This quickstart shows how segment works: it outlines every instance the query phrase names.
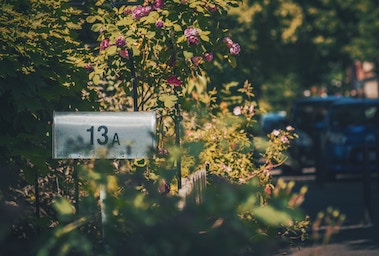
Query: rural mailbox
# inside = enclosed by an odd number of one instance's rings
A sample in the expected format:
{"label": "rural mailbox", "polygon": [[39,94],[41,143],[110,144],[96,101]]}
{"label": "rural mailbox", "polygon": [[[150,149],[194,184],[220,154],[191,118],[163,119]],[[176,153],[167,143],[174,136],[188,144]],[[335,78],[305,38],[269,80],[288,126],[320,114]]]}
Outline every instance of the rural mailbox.
{"label": "rural mailbox", "polygon": [[58,159],[90,159],[94,158],[121,159],[147,158],[151,157],[152,151],[155,147],[155,140],[156,118],[155,112],[54,112],[53,125],[53,158]]}

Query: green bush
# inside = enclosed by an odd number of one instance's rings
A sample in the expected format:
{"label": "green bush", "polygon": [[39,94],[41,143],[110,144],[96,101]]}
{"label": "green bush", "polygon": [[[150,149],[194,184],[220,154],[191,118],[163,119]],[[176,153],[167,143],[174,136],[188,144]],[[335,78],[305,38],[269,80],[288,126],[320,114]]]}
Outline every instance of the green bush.
{"label": "green bush", "polygon": [[[145,2],[143,6],[112,6],[112,2],[98,1],[85,19],[98,35],[99,47],[78,53],[69,49],[80,48],[70,31],[80,26],[71,22],[74,17],[81,17],[77,11],[61,2],[25,1],[33,9],[18,5],[3,4],[2,21],[15,24],[1,31],[2,38],[19,33],[16,41],[6,41],[8,46],[2,48],[1,60],[16,72],[1,72],[1,97],[14,108],[14,118],[4,117],[5,130],[15,127],[20,122],[34,129],[25,133],[16,129],[13,134],[5,133],[5,138],[23,139],[19,144],[1,143],[7,153],[5,159],[6,166],[14,164],[21,175],[30,176],[17,179],[9,194],[1,193],[4,208],[17,201],[20,205],[13,207],[18,211],[26,209],[25,214],[8,216],[13,228],[1,230],[2,253],[25,255],[26,248],[33,255],[173,255],[212,254],[223,255],[270,254],[277,244],[289,237],[305,238],[308,221],[299,207],[303,199],[305,188],[298,193],[292,192],[293,184],[281,182],[274,184],[269,171],[285,161],[284,152],[295,135],[290,127],[269,134],[267,148],[263,153],[258,153],[263,162],[256,161],[257,155],[253,133],[254,119],[257,108],[250,83],[236,86],[239,96],[222,99],[216,97],[217,90],[208,91],[209,78],[207,71],[209,66],[225,62],[235,66],[240,47],[213,18],[218,15],[226,15],[229,6],[235,6],[240,2],[218,0],[206,3],[199,1],[156,0]],[[156,157],[151,159],[119,160],[80,160],[48,161],[51,115],[53,110],[87,109],[95,101],[100,102],[100,109],[108,111],[155,111],[158,116]],[[207,188],[204,192],[205,201],[200,204],[187,204],[182,208],[178,206],[182,199],[178,194],[181,178],[202,169],[207,169]],[[84,69],[88,71],[88,85],[80,86]],[[92,91],[97,92],[97,99],[88,102],[82,98],[90,97]],[[35,94],[39,97],[36,104],[27,103]],[[9,82],[13,79],[25,87],[15,87]],[[25,57],[25,62],[18,63],[14,60]],[[29,32],[34,34],[29,38],[23,38]],[[23,166],[28,166],[28,172],[24,171]],[[27,117],[34,122],[29,124]]]}

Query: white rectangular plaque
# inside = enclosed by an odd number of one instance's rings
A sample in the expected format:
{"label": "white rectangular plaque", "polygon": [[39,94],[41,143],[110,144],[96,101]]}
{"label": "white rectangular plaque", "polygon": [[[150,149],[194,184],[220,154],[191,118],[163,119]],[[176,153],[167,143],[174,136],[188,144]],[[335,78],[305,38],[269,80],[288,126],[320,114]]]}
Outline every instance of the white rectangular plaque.
{"label": "white rectangular plaque", "polygon": [[54,112],[53,129],[53,141],[52,154],[54,159],[94,159],[92,158],[121,159],[148,158],[152,156],[152,151],[155,147],[155,140],[156,118],[155,112]]}

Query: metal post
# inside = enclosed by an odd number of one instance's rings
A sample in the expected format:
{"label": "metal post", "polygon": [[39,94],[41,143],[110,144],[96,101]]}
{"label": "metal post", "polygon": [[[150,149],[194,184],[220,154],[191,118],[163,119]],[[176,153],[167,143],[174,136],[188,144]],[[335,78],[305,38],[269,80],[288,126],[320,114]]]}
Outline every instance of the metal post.
{"label": "metal post", "polygon": [[[175,107],[176,112],[175,119],[175,135],[176,135],[175,139],[175,143],[177,147],[180,147],[180,109],[179,104],[180,103],[176,102]],[[177,161],[177,172],[178,186],[178,190],[180,190],[182,186],[182,180],[181,182],[182,177],[181,168],[181,159],[180,157]],[[175,95],[178,96],[177,92],[174,88],[175,92]]]}
{"label": "metal post", "polygon": [[371,189],[370,172],[369,165],[370,167],[369,160],[369,152],[367,143],[365,143],[363,149],[363,162],[364,162],[362,179],[363,181],[363,193],[364,199],[363,197],[364,203],[364,215],[366,223],[366,224],[370,225],[372,220],[372,215],[371,194]]}
{"label": "metal post", "polygon": [[375,147],[375,153],[376,165],[377,181],[377,189],[379,192],[379,132],[376,132]]}
{"label": "metal post", "polygon": [[137,82],[135,70],[133,56],[133,51],[130,49],[128,49],[128,54],[130,62],[131,78],[132,85],[133,89],[133,108],[135,112],[138,111],[138,99]]}
{"label": "metal post", "polygon": [[40,204],[39,187],[39,183],[38,181],[39,177],[37,172],[36,171],[35,178],[35,198],[36,216],[38,219],[40,216]]}
{"label": "metal post", "polygon": [[78,174],[79,170],[78,170],[75,165],[74,168],[73,176],[74,182],[74,194],[75,206],[76,214],[79,214],[79,185]]}

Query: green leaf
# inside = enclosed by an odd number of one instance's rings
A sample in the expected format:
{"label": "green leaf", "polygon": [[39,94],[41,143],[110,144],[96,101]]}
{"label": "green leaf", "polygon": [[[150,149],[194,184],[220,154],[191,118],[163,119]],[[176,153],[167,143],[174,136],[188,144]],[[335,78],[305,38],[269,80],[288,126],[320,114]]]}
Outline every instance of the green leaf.
{"label": "green leaf", "polygon": [[57,211],[60,216],[65,217],[73,215],[75,213],[75,209],[74,208],[66,199],[61,197],[57,197],[55,200],[54,207]]}
{"label": "green leaf", "polygon": [[176,24],[173,25],[175,31],[177,32],[182,31],[182,29],[180,25]]}
{"label": "green leaf", "polygon": [[97,24],[93,24],[91,28],[91,30],[95,32],[99,32],[101,28],[103,25],[99,23],[95,23]]}
{"label": "green leaf", "polygon": [[134,22],[132,18],[128,17],[124,17],[124,18],[120,20],[115,24],[118,26],[127,26],[133,24],[133,22]]}
{"label": "green leaf", "polygon": [[100,82],[100,76],[96,74],[93,78],[93,81],[95,85],[98,85]]}
{"label": "green leaf", "polygon": [[170,108],[171,108],[176,104],[178,99],[177,96],[173,95],[168,95],[167,94],[159,96],[159,100],[163,102],[165,107]]}
{"label": "green leaf", "polygon": [[193,53],[192,52],[184,51],[183,50],[183,54],[186,60],[187,59],[191,59],[193,57]]}
{"label": "green leaf", "polygon": [[228,61],[233,68],[235,68],[237,65],[236,60],[234,56],[229,56]]}
{"label": "green leaf", "polygon": [[94,16],[88,16],[86,19],[87,22],[90,23],[94,23],[96,21],[96,17]]}
{"label": "green leaf", "polygon": [[106,49],[106,53],[107,51],[108,56],[112,56],[116,54],[117,52],[117,46],[113,45],[114,46],[111,46]]}
{"label": "green leaf", "polygon": [[270,206],[266,205],[255,209],[254,212],[254,216],[259,219],[260,219],[268,225],[273,226],[278,226],[282,224],[283,224],[287,225],[291,220],[291,216],[286,213],[282,211],[277,210]]}
{"label": "green leaf", "polygon": [[146,36],[147,38],[151,39],[155,37],[156,33],[153,31],[151,31],[147,33]]}
{"label": "green leaf", "polygon": [[107,26],[107,30],[110,32],[117,31],[118,30],[117,26],[112,24],[108,24]]}
{"label": "green leaf", "polygon": [[209,37],[207,35],[201,34],[200,33],[200,37],[203,41],[208,42],[210,41]]}

